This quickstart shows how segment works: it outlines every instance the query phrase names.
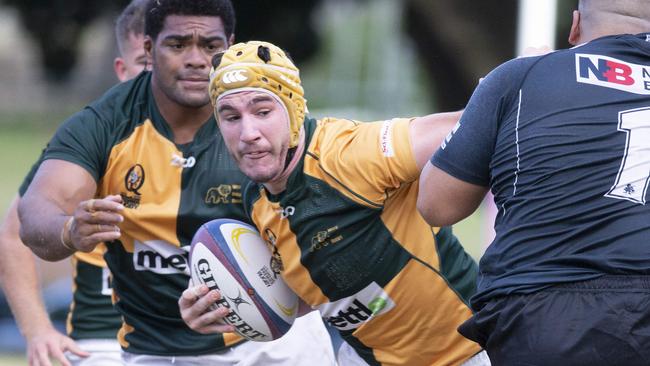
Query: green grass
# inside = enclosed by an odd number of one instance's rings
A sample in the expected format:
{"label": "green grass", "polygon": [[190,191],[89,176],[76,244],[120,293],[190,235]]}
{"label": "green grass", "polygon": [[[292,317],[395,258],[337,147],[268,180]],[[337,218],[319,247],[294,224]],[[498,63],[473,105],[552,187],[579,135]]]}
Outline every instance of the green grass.
{"label": "green grass", "polygon": [[25,355],[21,354],[1,354],[0,352],[0,366],[24,366],[28,365],[28,363]]}
{"label": "green grass", "polygon": [[2,208],[3,216],[5,211],[13,197],[17,194],[18,188],[26,174],[32,165],[37,159],[40,153],[56,128],[56,124],[61,119],[56,119],[53,125],[43,125],[32,121],[39,116],[34,116],[30,118],[25,116],[14,116],[0,115],[0,164],[3,168],[3,176],[0,180],[0,207]]}

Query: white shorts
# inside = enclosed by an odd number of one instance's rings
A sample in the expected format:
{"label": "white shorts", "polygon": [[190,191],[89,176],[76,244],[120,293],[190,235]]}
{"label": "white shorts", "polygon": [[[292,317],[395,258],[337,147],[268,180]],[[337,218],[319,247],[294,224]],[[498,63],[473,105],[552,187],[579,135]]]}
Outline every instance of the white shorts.
{"label": "white shorts", "polygon": [[[338,357],[338,364],[341,366],[369,366],[356,352],[349,344],[344,342],[339,349],[337,359]],[[485,351],[481,351],[460,365],[463,366],[490,366],[491,364],[486,352]]]}
{"label": "white shorts", "polygon": [[297,319],[288,333],[279,339],[271,342],[245,342],[218,354],[213,354],[197,356],[166,356],[142,355],[125,352],[122,353],[123,364],[129,366],[158,366],[162,365],[201,366],[207,365],[216,366],[297,365],[322,366],[331,366],[336,364],[331,342],[318,311],[314,311]]}
{"label": "white shorts", "polygon": [[76,344],[83,350],[90,353],[90,356],[85,358],[79,357],[69,352],[66,353],[66,357],[73,366],[122,366],[121,352],[121,348],[117,340],[107,339],[84,339],[82,340],[75,340]]}

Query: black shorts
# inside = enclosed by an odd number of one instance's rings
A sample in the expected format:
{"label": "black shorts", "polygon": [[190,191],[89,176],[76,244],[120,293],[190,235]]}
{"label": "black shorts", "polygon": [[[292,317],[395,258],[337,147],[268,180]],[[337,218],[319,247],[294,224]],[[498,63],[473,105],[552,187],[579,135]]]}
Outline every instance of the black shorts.
{"label": "black shorts", "polygon": [[593,280],[557,285],[535,293],[524,295],[514,295],[496,298],[487,303],[481,310],[459,327],[459,332],[466,337],[479,343],[487,352],[493,365],[539,365],[596,366],[605,365],[650,366],[650,276],[612,276],[608,275]]}

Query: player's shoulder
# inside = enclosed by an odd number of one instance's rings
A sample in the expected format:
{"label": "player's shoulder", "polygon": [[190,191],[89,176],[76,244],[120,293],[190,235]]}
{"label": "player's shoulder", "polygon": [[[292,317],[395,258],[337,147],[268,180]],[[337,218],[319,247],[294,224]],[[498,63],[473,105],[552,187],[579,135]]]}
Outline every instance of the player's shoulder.
{"label": "player's shoulder", "polygon": [[151,76],[151,72],[142,72],[133,79],[120,83],[112,87],[98,99],[85,108],[93,113],[102,121],[112,126],[129,121],[139,120],[141,115],[145,114],[149,100],[149,88]]}

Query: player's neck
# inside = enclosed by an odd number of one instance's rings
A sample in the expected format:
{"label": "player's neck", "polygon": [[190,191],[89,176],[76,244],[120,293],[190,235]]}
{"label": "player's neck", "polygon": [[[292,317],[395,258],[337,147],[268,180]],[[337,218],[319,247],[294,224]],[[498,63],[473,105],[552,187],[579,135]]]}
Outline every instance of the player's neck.
{"label": "player's neck", "polygon": [[293,155],[290,162],[279,176],[270,181],[263,184],[268,191],[272,194],[276,195],[281,193],[286,190],[288,179],[291,174],[296,168],[298,164],[302,158],[305,147],[305,135],[304,126],[302,126],[299,135],[299,142]]}
{"label": "player's neck", "polygon": [[173,133],[173,139],[175,144],[185,144],[193,141],[195,134],[209,119],[213,111],[210,103],[198,108],[194,107],[189,107],[183,106],[171,100],[159,89],[154,87],[153,92],[154,98],[161,114],[169,126]]}

